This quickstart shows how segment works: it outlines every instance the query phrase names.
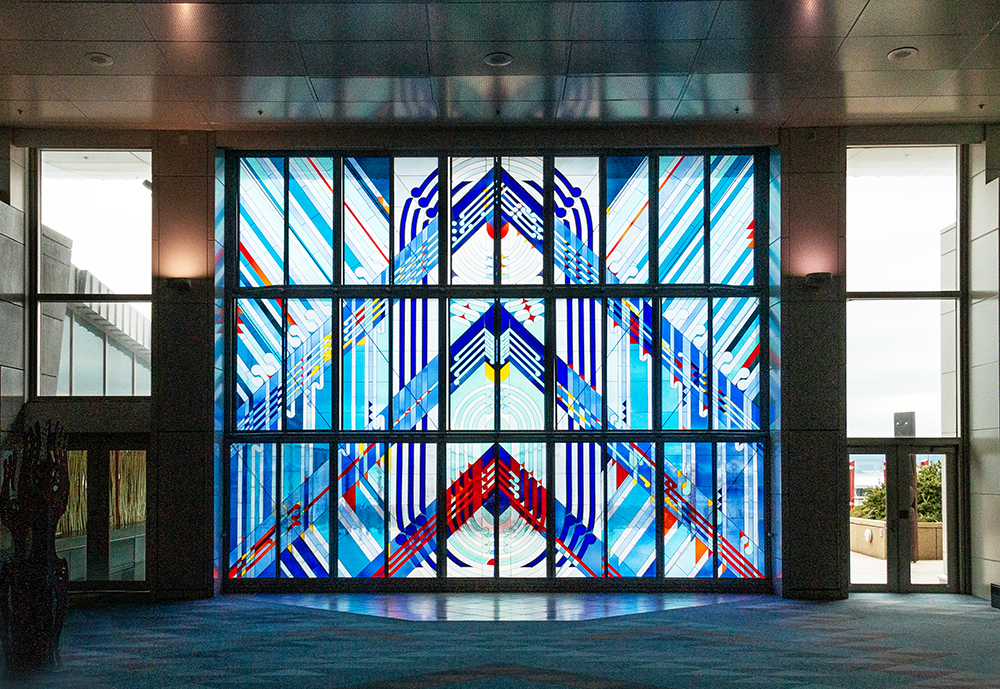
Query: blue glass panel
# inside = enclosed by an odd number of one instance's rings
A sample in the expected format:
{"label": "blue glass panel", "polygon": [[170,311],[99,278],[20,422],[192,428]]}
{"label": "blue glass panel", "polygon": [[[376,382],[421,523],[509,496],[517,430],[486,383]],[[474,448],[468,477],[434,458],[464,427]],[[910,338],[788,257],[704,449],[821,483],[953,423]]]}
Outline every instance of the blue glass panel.
{"label": "blue glass panel", "polygon": [[389,535],[389,573],[391,577],[436,577],[437,561],[436,551],[437,543],[436,518],[437,446],[433,444],[394,444],[390,450],[389,477],[390,530]]}
{"label": "blue glass panel", "polygon": [[713,536],[714,532],[712,508],[713,476],[712,443],[666,443],[664,448],[664,571],[667,578],[713,577]]}
{"label": "blue glass panel", "polygon": [[236,395],[236,430],[277,430],[281,428],[282,406],[281,355],[281,305],[278,300],[238,299],[236,303],[237,328]]}
{"label": "blue glass panel", "polygon": [[655,446],[651,443],[634,442],[630,443],[612,443],[608,445],[608,460],[606,475],[608,499],[607,508],[608,558],[607,577],[652,577],[656,575],[656,551],[657,547],[654,486],[655,478]]}
{"label": "blue glass panel", "polygon": [[329,446],[325,444],[284,444],[282,448],[282,464],[281,555],[280,561],[282,577],[313,578],[329,576],[330,467]]}
{"label": "blue glass panel", "polygon": [[394,284],[438,284],[439,177],[438,172],[438,158],[395,158],[393,162],[394,172],[394,212],[395,231]]}
{"label": "blue glass panel", "polygon": [[599,221],[597,213],[599,206],[599,159],[595,157],[582,158],[556,158],[554,174],[555,186],[554,201],[555,223],[555,284],[597,284],[599,280]]}
{"label": "blue glass panel", "polygon": [[332,428],[332,303],[330,299],[292,300],[287,301],[286,360],[286,429],[328,430]]}
{"label": "blue glass panel", "polygon": [[555,447],[555,555],[556,577],[602,577],[604,573],[604,473],[602,469],[602,445],[589,443],[558,443]]}
{"label": "blue glass panel", "polygon": [[711,172],[711,216],[710,221],[711,281],[716,284],[739,285],[752,285],[754,281],[754,174],[753,155],[730,155],[726,156],[712,156],[710,160]]}
{"label": "blue glass panel", "polygon": [[333,158],[290,158],[289,166],[289,284],[330,284],[333,278]]}
{"label": "blue glass panel", "polygon": [[450,342],[450,406],[451,428],[457,430],[492,430],[495,426],[495,363],[496,359],[494,322],[495,302],[482,300],[451,300],[449,332]]}
{"label": "blue glass panel", "polygon": [[719,443],[717,456],[719,501],[718,508],[719,576],[725,578],[763,578],[766,572],[765,565],[764,539],[765,535],[763,453],[761,444],[745,443]]}
{"label": "blue glass panel", "polygon": [[240,205],[239,226],[240,286],[259,287],[283,284],[284,278],[284,160],[280,158],[244,158],[240,160],[239,201]]}
{"label": "blue glass panel", "polygon": [[543,194],[543,159],[539,157],[503,157],[501,161],[501,283],[506,284],[541,284],[543,260],[543,221],[542,216]]}
{"label": "blue glass panel", "polygon": [[385,578],[386,559],[385,554],[385,472],[387,461],[386,453],[388,446],[382,443],[352,443],[339,445],[337,486],[338,504],[338,576],[342,578]]}
{"label": "blue glass panel", "polygon": [[603,308],[599,299],[556,299],[556,423],[558,429],[567,430],[579,429],[596,430],[601,428],[603,416],[602,400],[604,356],[602,346],[604,326],[602,322]]}
{"label": "blue glass panel", "polygon": [[389,362],[388,301],[384,299],[350,299],[342,301],[342,351],[341,374],[342,379],[341,410],[343,430],[388,430]]}
{"label": "blue glass panel", "polygon": [[760,391],[759,330],[759,300],[755,298],[727,298],[713,300],[712,314],[713,322],[714,410],[717,429],[758,429],[760,423],[758,403]]}
{"label": "blue glass panel", "polygon": [[393,410],[393,428],[397,430],[436,430],[438,426],[439,392],[439,358],[438,354],[439,334],[439,313],[437,300],[413,299],[403,299],[393,301],[393,374],[392,378]]}
{"label": "blue glass panel", "polygon": [[478,157],[474,158],[452,158],[451,163],[451,279],[453,284],[493,284],[494,280],[494,162],[493,158]]}
{"label": "blue glass panel", "polygon": [[547,492],[545,443],[499,443],[497,508],[499,512],[500,537],[499,576],[507,578],[545,578],[547,571],[546,546],[546,510]]}
{"label": "blue glass panel", "polygon": [[659,158],[659,279],[661,283],[701,283],[705,282],[704,259],[704,156],[670,156]]}
{"label": "blue glass panel", "polygon": [[528,299],[501,300],[500,379],[500,428],[506,430],[535,430],[544,428],[544,338],[544,299]]}
{"label": "blue glass panel", "polygon": [[607,176],[607,227],[606,254],[607,280],[609,284],[643,284],[649,282],[649,204],[648,159],[644,157],[608,157],[606,162]]}
{"label": "blue glass panel", "polygon": [[346,158],[344,162],[343,243],[344,284],[389,284],[388,274],[390,243],[389,217],[390,213],[390,158]]}
{"label": "blue glass panel", "polygon": [[497,507],[496,500],[496,448],[494,444],[476,443],[462,443],[448,445],[447,476],[447,549],[448,555],[447,574],[448,578],[492,578],[494,574],[494,511]]}
{"label": "blue glass panel", "polygon": [[708,300],[701,298],[663,299],[661,328],[662,344],[662,415],[662,427],[667,430],[707,429],[708,413],[708,358],[707,354]]}
{"label": "blue glass panel", "polygon": [[229,556],[229,578],[266,578],[275,576],[275,557],[276,535],[275,503],[277,471],[276,460],[276,446],[272,444],[254,443],[250,444],[232,444],[230,454],[230,498],[229,541],[232,545]]}
{"label": "blue glass panel", "polygon": [[617,430],[646,430],[652,427],[652,378],[653,374],[652,343],[652,311],[650,299],[608,299],[607,395],[609,428]]}

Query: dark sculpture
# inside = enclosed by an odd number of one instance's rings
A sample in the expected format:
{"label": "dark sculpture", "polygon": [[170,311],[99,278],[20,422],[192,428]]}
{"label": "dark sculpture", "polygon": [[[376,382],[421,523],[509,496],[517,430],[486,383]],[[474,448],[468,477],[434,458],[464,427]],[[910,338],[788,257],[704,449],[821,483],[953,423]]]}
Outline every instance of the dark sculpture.
{"label": "dark sculpture", "polygon": [[24,674],[58,662],[58,645],[67,609],[68,564],[66,560],[57,556],[55,549],[55,532],[58,521],[67,507],[69,484],[65,433],[58,424],[49,423],[44,429],[37,423],[24,434],[24,448],[19,468],[14,456],[7,457],[0,486],[0,521],[12,532],[13,557],[0,567],[0,630],[8,675]]}

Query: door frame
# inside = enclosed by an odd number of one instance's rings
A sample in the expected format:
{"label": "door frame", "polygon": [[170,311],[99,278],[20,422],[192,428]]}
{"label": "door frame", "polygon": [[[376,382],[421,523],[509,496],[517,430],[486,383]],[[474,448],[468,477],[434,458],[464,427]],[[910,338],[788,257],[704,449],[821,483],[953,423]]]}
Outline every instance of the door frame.
{"label": "door frame", "polygon": [[[886,572],[886,584],[850,584],[849,592],[932,593],[959,593],[960,563],[963,559],[959,551],[962,545],[959,535],[960,496],[959,485],[961,440],[953,439],[888,438],[849,442],[848,456],[856,454],[883,454],[886,459],[886,529],[887,547]],[[901,521],[907,526],[917,517],[915,502],[911,501],[908,488],[903,491],[903,470],[909,467],[910,457],[916,454],[943,454],[947,456],[943,469],[943,520],[947,526],[944,534],[948,582],[944,584],[915,584],[911,582],[910,556],[912,545],[910,529],[901,529]]]}

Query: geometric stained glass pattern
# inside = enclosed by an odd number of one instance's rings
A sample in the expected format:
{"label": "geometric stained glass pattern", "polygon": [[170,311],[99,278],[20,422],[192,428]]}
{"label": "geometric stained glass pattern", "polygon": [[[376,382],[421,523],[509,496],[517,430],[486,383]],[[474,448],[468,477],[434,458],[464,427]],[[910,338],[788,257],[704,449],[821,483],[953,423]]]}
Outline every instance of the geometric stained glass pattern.
{"label": "geometric stained glass pattern", "polygon": [[342,358],[341,371],[342,381],[341,412],[344,430],[387,430],[389,426],[387,422],[388,410],[389,349],[387,299],[347,299],[342,301]]}
{"label": "geometric stained glass pattern", "polygon": [[659,188],[659,281],[667,284],[688,283],[703,283],[705,279],[704,270],[704,156],[670,156],[659,158],[660,169]]}
{"label": "geometric stained glass pattern", "polygon": [[500,443],[497,467],[497,494],[495,502],[499,511],[499,576],[503,578],[545,577],[547,572],[546,508],[547,494],[545,443]]}
{"label": "geometric stained glass pattern", "polygon": [[717,429],[758,429],[760,422],[758,402],[760,389],[759,299],[755,298],[739,297],[713,300],[712,310],[713,332],[713,360],[715,384],[713,388],[713,405]]}
{"label": "geometric stained glass pattern", "polygon": [[275,576],[276,521],[275,516],[276,470],[276,445],[263,443],[231,444],[229,485],[230,495],[229,534],[229,578],[263,578]]}
{"label": "geometric stained glass pattern", "polygon": [[342,578],[380,578],[385,576],[386,567],[385,548],[386,525],[385,500],[385,474],[388,444],[380,443],[347,443],[339,445],[336,484],[338,503],[338,527],[337,542],[338,576]]}
{"label": "geometric stained glass pattern", "polygon": [[602,446],[594,443],[557,443],[555,447],[555,507],[556,577],[604,577],[604,472],[602,468]]}
{"label": "geometric stained glass pattern", "polygon": [[494,553],[496,494],[496,446],[491,443],[457,443],[447,445],[447,509],[446,514],[448,563],[446,576],[458,578],[493,578],[495,571]]}
{"label": "geometric stained glass pattern", "polygon": [[438,302],[433,299],[400,299],[392,301],[393,319],[392,428],[396,430],[434,430],[438,428],[439,386],[438,323],[439,319]]}
{"label": "geometric stained glass pattern", "polygon": [[599,280],[599,231],[597,211],[599,206],[599,157],[583,158],[556,158],[554,173],[555,251],[555,284],[597,284]]}
{"label": "geometric stained glass pattern", "polygon": [[433,285],[438,283],[438,237],[439,219],[438,192],[439,182],[437,158],[394,158],[393,163],[393,199],[395,232],[394,257],[394,283],[400,285]]}
{"label": "geometric stained glass pattern", "polygon": [[345,158],[344,163],[343,241],[344,284],[389,284],[388,274],[390,245],[389,210],[390,158]]}
{"label": "geometric stained glass pattern", "polygon": [[653,359],[652,354],[652,315],[651,302],[647,299],[628,298],[624,299],[608,299],[608,346],[607,350],[608,414],[609,428],[621,430],[646,430],[651,428]]}
{"label": "geometric stained glass pattern", "polygon": [[545,391],[544,374],[544,299],[528,299],[501,300],[500,376],[500,426],[502,430],[540,430],[544,428],[544,395]]}
{"label": "geometric stained glass pattern", "polygon": [[606,247],[607,283],[612,284],[646,284],[649,280],[649,205],[648,158],[635,156],[631,157],[607,157],[607,232]]}
{"label": "geometric stained glass pattern", "polygon": [[389,521],[389,547],[388,556],[390,577],[416,577],[427,578],[436,576],[437,519],[436,485],[437,450],[435,444],[395,444],[390,447],[388,496],[390,508]]}
{"label": "geometric stained glass pattern", "polygon": [[753,155],[728,155],[724,156],[711,156],[711,220],[711,282],[717,284],[748,286],[754,284],[754,172]]}
{"label": "geometric stained glass pattern", "polygon": [[450,353],[450,391],[451,429],[456,430],[492,430],[495,426],[495,382],[496,340],[494,323],[496,310],[495,301],[458,299],[450,301]]}
{"label": "geometric stained glass pattern", "polygon": [[608,444],[608,461],[606,470],[607,492],[607,518],[608,548],[607,569],[609,577],[652,577],[656,575],[656,551],[657,545],[654,485],[655,479],[655,447],[652,443],[636,442],[616,442]]}
{"label": "geometric stained glass pattern", "polygon": [[501,242],[501,284],[541,284],[543,260],[543,222],[542,215],[543,193],[543,166],[541,157],[503,157],[501,161],[501,190],[500,194],[501,222],[500,228]]}
{"label": "geometric stained glass pattern", "polygon": [[725,578],[762,578],[765,574],[764,545],[764,478],[762,445],[755,443],[719,443],[717,447],[719,546],[719,576]]}
{"label": "geometric stained glass pattern", "polygon": [[664,571],[667,578],[713,577],[713,473],[712,443],[666,443],[664,449]]}
{"label": "geometric stained glass pattern", "polygon": [[289,284],[331,284],[333,277],[333,158],[289,158],[289,207],[288,212],[289,234]]}
{"label": "geometric stained glass pattern", "polygon": [[278,430],[282,419],[281,342],[281,319],[282,307],[280,301],[271,299],[238,299],[236,303],[237,350],[236,355],[236,429],[241,430]]}
{"label": "geometric stained glass pattern", "polygon": [[602,425],[603,412],[602,407],[602,370],[604,366],[602,308],[600,299],[557,299],[556,307],[556,428],[571,430],[599,430]]}
{"label": "geometric stained glass pattern", "polygon": [[282,283],[284,278],[284,160],[280,158],[242,158],[240,166],[239,220],[240,284],[247,287],[264,287]]}
{"label": "geometric stained glass pattern", "polygon": [[293,429],[326,430],[332,428],[332,301],[328,299],[288,299],[287,304],[286,358],[286,428]]}
{"label": "geometric stained glass pattern", "polygon": [[675,298],[662,300],[661,334],[662,338],[662,427],[666,430],[681,430],[706,429],[708,420],[708,356],[708,300],[703,298]]}
{"label": "geometric stained glass pattern", "polygon": [[282,487],[280,576],[299,578],[329,577],[330,475],[330,453],[328,444],[284,444],[282,448],[281,462]]}
{"label": "geometric stained glass pattern", "polygon": [[495,193],[494,182],[495,174],[493,158],[451,158],[451,280],[453,284],[494,284],[494,203]]}

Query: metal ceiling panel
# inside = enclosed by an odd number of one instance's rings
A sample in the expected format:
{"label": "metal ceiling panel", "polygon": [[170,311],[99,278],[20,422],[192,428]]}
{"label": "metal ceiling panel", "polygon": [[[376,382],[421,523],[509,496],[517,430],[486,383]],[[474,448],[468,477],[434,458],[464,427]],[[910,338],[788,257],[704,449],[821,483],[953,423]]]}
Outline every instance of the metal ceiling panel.
{"label": "metal ceiling panel", "polygon": [[[90,42],[68,41],[1,41],[0,46],[0,74],[17,74],[56,75],[79,74],[106,75],[141,75],[169,73],[167,65],[155,42]],[[108,66],[100,67],[87,62],[84,57],[87,53],[96,51],[113,56],[114,63]]]}
{"label": "metal ceiling panel", "polygon": [[462,76],[434,77],[433,82],[435,99],[441,101],[558,101],[564,90],[565,77],[559,76],[513,75],[473,75]]}
{"label": "metal ceiling panel", "polygon": [[[845,39],[835,59],[835,68],[845,71],[949,70],[959,68],[973,50],[982,41],[983,36],[954,35],[948,36],[874,37],[849,36]],[[912,46],[918,48],[919,52],[903,60],[888,60],[887,56],[890,51],[903,46]]]}
{"label": "metal ceiling panel", "polygon": [[942,95],[991,95],[1000,94],[1000,69],[967,69],[954,72],[941,84]]}
{"label": "metal ceiling panel", "polygon": [[376,77],[350,77],[346,78],[310,78],[318,102],[341,102],[345,103],[366,102],[380,103],[385,102],[426,102],[434,100],[430,78]]}
{"label": "metal ceiling panel", "polygon": [[965,34],[982,35],[991,31],[1000,21],[1000,0],[871,0],[866,6],[857,23],[851,32],[851,36],[916,36]]}
{"label": "metal ceiling panel", "polygon": [[1000,95],[994,94],[984,96],[936,96],[925,99],[912,113],[912,118],[939,121],[943,118],[950,120],[983,121],[995,121],[1000,119]]}
{"label": "metal ceiling panel", "polygon": [[68,99],[56,78],[33,75],[6,75],[0,75],[0,100],[35,101],[59,101]]}
{"label": "metal ceiling panel", "polygon": [[141,3],[138,7],[144,21],[155,39],[159,41],[232,41],[237,42],[260,41],[289,41],[290,37],[281,5],[273,4]]}
{"label": "metal ceiling panel", "polygon": [[5,2],[0,7],[0,26],[5,26],[11,38],[22,40],[117,41],[147,41],[153,39],[133,3]]}
{"label": "metal ceiling panel", "polygon": [[414,102],[321,102],[317,105],[325,122],[332,123],[387,122],[420,122],[433,120],[439,117],[437,104],[430,102]]}
{"label": "metal ceiling panel", "polygon": [[932,70],[922,71],[879,71],[799,73],[792,75],[784,75],[783,82],[784,93],[788,96],[808,98],[870,97],[887,96],[923,96],[946,93],[946,84],[953,71],[945,70]]}
{"label": "metal ceiling panel", "polygon": [[184,93],[186,100],[203,101],[220,101],[257,103],[288,102],[308,102],[314,100],[313,91],[306,76],[216,76],[212,77],[196,76],[186,77],[176,77],[177,89]]}
{"label": "metal ceiling panel", "polygon": [[848,34],[868,0],[726,0],[721,3],[710,33],[710,38],[751,38],[809,36],[844,36]]}
{"label": "metal ceiling panel", "polygon": [[305,68],[294,43],[183,42],[163,42],[158,44],[166,58],[173,74],[185,75],[230,76],[287,76],[304,75]]}
{"label": "metal ceiling panel", "polygon": [[[566,73],[569,48],[569,43],[558,41],[486,42],[433,42],[429,43],[430,70],[433,76],[452,76],[509,74],[561,75]],[[513,63],[505,67],[491,67],[484,62],[484,56],[495,51],[502,51],[513,55]]]}
{"label": "metal ceiling panel", "polygon": [[340,40],[347,41],[403,41],[428,40],[427,10],[423,3],[370,3],[344,2],[337,3],[288,4],[284,7],[290,32],[295,41],[316,42]]}
{"label": "metal ceiling panel", "polygon": [[308,75],[314,77],[383,76],[416,77],[427,77],[428,73],[427,43],[422,41],[372,42],[304,43],[299,44]]}
{"label": "metal ceiling panel", "polygon": [[66,98],[75,102],[126,102],[158,101],[163,102],[192,100],[183,90],[175,77],[147,75],[118,76],[102,75],[65,75],[49,77],[50,81],[57,85]]}
{"label": "metal ceiling panel", "polygon": [[993,69],[1000,68],[1000,27],[980,42],[970,55],[968,60],[963,66],[967,68],[988,69]]}
{"label": "metal ceiling panel", "polygon": [[780,72],[789,73],[821,70],[826,69],[835,55],[840,39],[835,37],[817,36],[741,40],[713,39],[703,41],[692,71],[702,73],[757,73]]}
{"label": "metal ceiling panel", "polygon": [[491,103],[484,101],[449,101],[438,104],[444,119],[456,121],[494,122],[498,123],[550,121],[553,117],[557,106],[557,102],[535,101],[509,101],[498,104]]}
{"label": "metal ceiling panel", "polygon": [[165,128],[201,128],[205,126],[206,120],[198,106],[191,102],[113,101],[82,101],[73,103],[89,121],[130,126],[142,126],[148,124]]}
{"label": "metal ceiling panel", "polygon": [[686,73],[690,70],[698,50],[699,41],[633,42],[617,41],[574,41],[571,46],[568,74],[635,74]]}
{"label": "metal ceiling panel", "polygon": [[909,116],[924,99],[920,97],[864,97],[862,98],[838,98],[800,99],[799,105],[785,123],[791,125],[829,125],[839,123],[889,123],[898,122]]}
{"label": "metal ceiling panel", "polygon": [[567,2],[480,3],[476,2],[445,3],[435,2],[427,5],[431,41],[486,41],[565,40],[569,29],[572,4]]}
{"label": "metal ceiling panel", "polygon": [[762,100],[779,99],[783,96],[782,83],[782,75],[774,73],[741,73],[737,74],[692,74],[682,96],[683,100]]}
{"label": "metal ceiling panel", "polygon": [[720,2],[716,1],[657,2],[598,2],[576,3],[574,6],[570,37],[574,40],[607,40],[652,41],[702,39],[708,36]]}
{"label": "metal ceiling panel", "polygon": [[798,101],[730,99],[721,100],[681,100],[673,116],[673,120],[697,120],[748,121],[759,123],[782,124],[794,110]]}
{"label": "metal ceiling panel", "polygon": [[594,100],[660,100],[664,99],[673,101],[679,99],[688,81],[688,74],[677,75],[600,75],[572,76],[567,78],[563,98],[567,100],[589,101]]}
{"label": "metal ceiling panel", "polygon": [[28,124],[75,124],[85,121],[85,117],[70,101],[50,101],[32,100],[30,101],[8,101],[0,102],[0,114],[4,121],[16,125],[21,123]]}
{"label": "metal ceiling panel", "polygon": [[323,119],[316,102],[256,103],[215,101],[213,102],[203,102],[196,104],[210,125],[265,125],[272,126],[277,123],[319,123]]}
{"label": "metal ceiling panel", "polygon": [[559,103],[556,115],[558,120],[599,122],[606,121],[633,121],[645,119],[669,119],[675,111],[678,101],[666,99],[661,101],[652,102],[646,99],[636,100],[565,100]]}

